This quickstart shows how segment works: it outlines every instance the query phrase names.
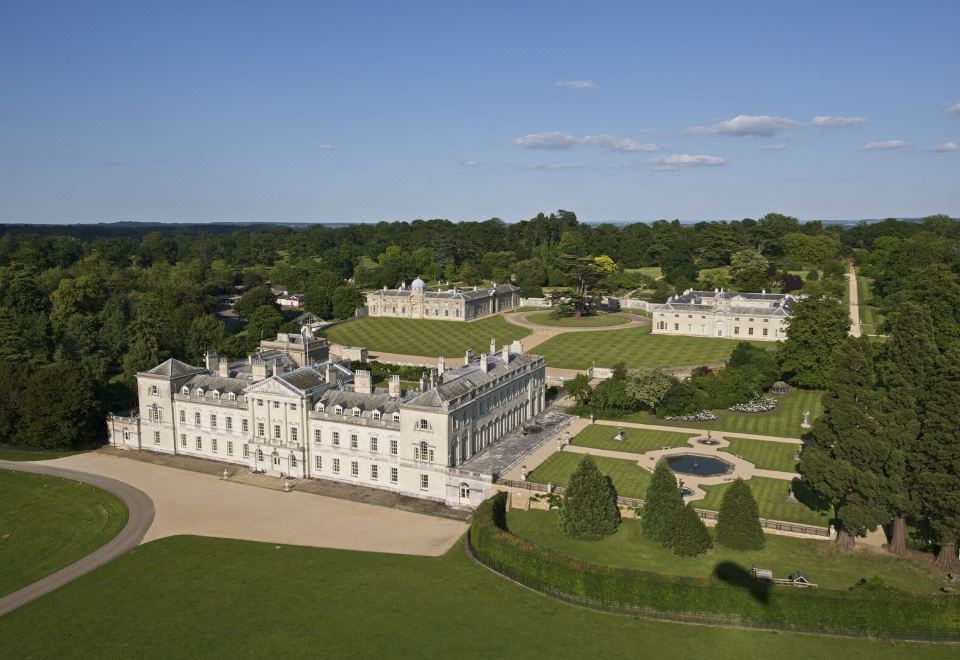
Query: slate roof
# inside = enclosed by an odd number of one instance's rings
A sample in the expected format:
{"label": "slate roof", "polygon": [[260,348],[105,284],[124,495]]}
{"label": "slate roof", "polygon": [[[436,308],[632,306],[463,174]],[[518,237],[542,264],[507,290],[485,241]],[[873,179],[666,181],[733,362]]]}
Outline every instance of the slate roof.
{"label": "slate roof", "polygon": [[346,410],[356,407],[365,412],[376,410],[391,414],[399,411],[401,400],[390,396],[386,392],[376,391],[371,394],[365,394],[343,389],[330,389],[320,395],[317,403],[323,403],[328,412],[338,404]]}
{"label": "slate roof", "polygon": [[[487,298],[494,294],[503,294],[521,290],[520,288],[510,284],[502,284],[495,287],[487,288],[479,288],[467,291],[456,289],[441,291],[425,290],[422,296],[426,299],[453,299],[474,300]],[[369,294],[391,297],[400,297],[404,298],[411,297],[414,292],[410,289],[389,289],[372,291]]]}
{"label": "slate roof", "polygon": [[176,378],[196,373],[200,373],[205,370],[199,367],[195,367],[173,358],[172,357],[159,365],[145,372],[140,372],[146,374],[166,377],[169,378]]}
{"label": "slate roof", "polygon": [[206,394],[216,389],[222,394],[227,394],[231,392],[237,395],[241,395],[249,383],[246,379],[230,378],[214,375],[209,375],[199,374],[187,381],[182,387],[188,387],[192,393],[198,388],[202,388]]}
{"label": "slate roof", "polygon": [[442,383],[434,388],[422,393],[408,401],[409,405],[424,407],[440,407],[443,403],[460,397],[479,387],[488,383],[536,360],[539,356],[510,353],[508,364],[503,361],[501,351],[491,355],[487,355],[487,359],[493,362],[492,368],[486,373],[480,368],[480,361],[483,357],[477,359],[466,365],[445,371]]}
{"label": "slate roof", "polygon": [[[676,311],[706,313],[724,312],[731,314],[762,316],[789,316],[791,304],[798,298],[791,294],[763,293],[719,291],[691,291],[671,298],[665,303],[654,307],[654,311]],[[727,305],[715,305],[716,301],[727,301]],[[757,304],[765,302],[773,304],[767,305]]]}

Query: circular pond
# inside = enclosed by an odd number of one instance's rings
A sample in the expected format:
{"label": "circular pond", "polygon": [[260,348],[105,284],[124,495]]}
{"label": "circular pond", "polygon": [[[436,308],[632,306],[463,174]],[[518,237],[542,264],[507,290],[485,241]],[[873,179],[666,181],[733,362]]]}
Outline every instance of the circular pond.
{"label": "circular pond", "polygon": [[734,466],[726,461],[714,457],[694,454],[684,454],[667,457],[667,466],[676,473],[700,476],[716,476],[730,473]]}

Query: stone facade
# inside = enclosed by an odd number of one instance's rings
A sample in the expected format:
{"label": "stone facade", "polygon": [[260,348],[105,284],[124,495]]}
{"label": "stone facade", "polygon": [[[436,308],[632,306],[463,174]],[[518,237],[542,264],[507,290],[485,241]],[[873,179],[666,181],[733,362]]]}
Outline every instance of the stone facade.
{"label": "stone facade", "polygon": [[[442,357],[437,368],[415,389],[402,390],[399,377],[392,377],[386,389],[373,389],[369,372],[352,372],[347,364],[327,360],[300,365],[284,353],[282,359],[272,355],[269,366],[258,356],[278,349],[264,347],[246,361],[227,364],[211,352],[204,367],[195,367],[173,359],[138,375],[139,412],[108,417],[111,445],[212,459],[279,476],[337,480],[443,502],[456,506],[475,506],[488,496],[495,475],[472,471],[463,465],[543,411],[545,403],[545,362],[543,357],[523,354],[519,342],[476,358],[469,351],[462,365],[447,370]],[[306,353],[319,349],[308,342]]]}
{"label": "stone facade", "polygon": [[427,289],[423,281],[417,278],[409,288],[402,286],[398,289],[382,289],[366,294],[367,314],[372,317],[382,317],[460,321],[467,321],[488,316],[517,307],[520,303],[520,288],[510,284],[495,285],[489,288],[434,290]]}
{"label": "stone facade", "polygon": [[653,334],[730,338],[757,341],[777,341],[786,339],[786,332],[790,317],[790,306],[800,297],[790,294],[731,292],[720,289],[711,292],[687,290],[681,295],[670,298],[666,303],[652,307]]}

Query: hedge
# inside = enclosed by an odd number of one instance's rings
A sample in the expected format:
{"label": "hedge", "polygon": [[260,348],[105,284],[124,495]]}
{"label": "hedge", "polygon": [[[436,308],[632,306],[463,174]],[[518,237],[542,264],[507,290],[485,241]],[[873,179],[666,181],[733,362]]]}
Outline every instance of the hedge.
{"label": "hedge", "polygon": [[943,594],[913,594],[905,592],[869,593],[770,585],[753,581],[749,568],[725,562],[716,567],[717,580],[664,575],[647,571],[600,566],[577,560],[512,535],[506,527],[506,493],[500,493],[482,503],[474,513],[468,541],[474,555],[481,563],[529,588],[563,599],[606,610],[685,620],[800,631],[935,640],[960,639],[960,597]]}

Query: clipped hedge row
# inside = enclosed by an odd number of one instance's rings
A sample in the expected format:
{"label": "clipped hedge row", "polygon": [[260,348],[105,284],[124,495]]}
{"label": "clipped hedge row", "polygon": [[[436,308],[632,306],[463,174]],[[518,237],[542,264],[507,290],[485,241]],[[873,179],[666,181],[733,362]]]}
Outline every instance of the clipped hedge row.
{"label": "clipped hedge row", "polygon": [[903,592],[867,593],[808,588],[800,589],[755,583],[749,575],[749,568],[729,564],[716,567],[722,579],[712,580],[666,575],[638,570],[592,565],[522,539],[510,533],[506,527],[506,493],[500,493],[481,504],[475,511],[470,531],[470,545],[477,559],[489,567],[524,585],[545,593],[615,611],[657,614],[674,618],[793,630],[925,639],[960,639],[960,597],[936,594],[912,594]]}

